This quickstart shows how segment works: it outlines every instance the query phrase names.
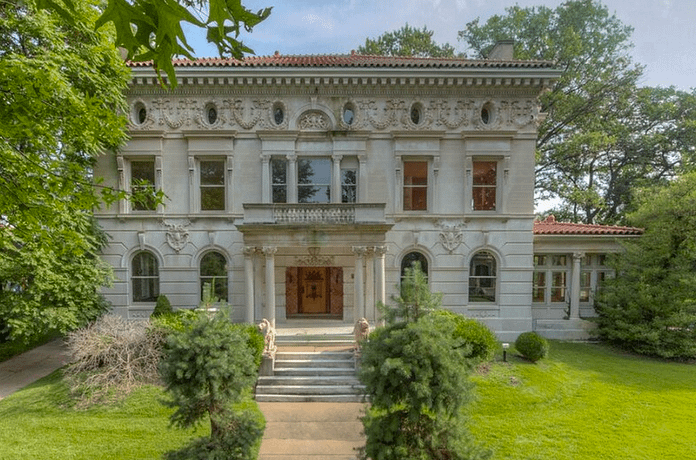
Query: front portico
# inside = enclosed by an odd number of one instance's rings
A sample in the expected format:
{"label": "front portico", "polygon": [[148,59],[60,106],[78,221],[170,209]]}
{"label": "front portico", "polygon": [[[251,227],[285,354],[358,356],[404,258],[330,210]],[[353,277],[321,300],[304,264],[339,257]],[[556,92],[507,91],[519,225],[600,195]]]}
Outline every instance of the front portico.
{"label": "front portico", "polygon": [[301,204],[245,204],[245,222],[237,227],[244,239],[245,320],[252,323],[266,317],[272,324],[284,323],[289,319],[331,319],[351,324],[362,316],[373,322],[378,317],[374,307],[378,301],[385,302],[386,291],[385,256],[387,252],[386,233],[393,226],[384,222],[384,204],[330,204],[309,206]]}

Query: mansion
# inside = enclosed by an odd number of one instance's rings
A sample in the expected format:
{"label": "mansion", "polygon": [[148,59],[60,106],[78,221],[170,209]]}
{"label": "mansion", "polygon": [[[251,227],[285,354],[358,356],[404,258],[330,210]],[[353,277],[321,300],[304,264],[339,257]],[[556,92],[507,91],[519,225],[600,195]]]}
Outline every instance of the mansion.
{"label": "mansion", "polygon": [[235,321],[258,322],[265,317],[277,326],[317,321],[348,325],[365,316],[371,323],[378,319],[377,302],[390,303],[405,268],[419,261],[433,292],[443,292],[443,308],[484,321],[502,340],[511,341],[522,332],[533,330],[552,338],[586,338],[587,318],[593,316],[593,294],[610,272],[604,261],[607,254],[620,249],[620,240],[641,234],[638,229],[586,225],[534,220],[534,164],[537,129],[544,116],[536,100],[561,75],[551,62],[513,60],[511,43],[502,43],[484,60],[388,57],[358,55],[275,56],[175,61],[177,84],[173,90],[164,89],[150,64],[131,63],[132,81],[128,91],[130,140],[121,150],[100,157],[94,176],[103,177],[105,185],[124,190],[163,190],[165,200],[123,200],[97,212],[98,221],[111,238],[102,256],[114,268],[116,282],[104,292],[115,312],[128,318],[148,318],[158,295],[165,294],[176,309],[198,307],[209,282],[216,296],[231,305]]}

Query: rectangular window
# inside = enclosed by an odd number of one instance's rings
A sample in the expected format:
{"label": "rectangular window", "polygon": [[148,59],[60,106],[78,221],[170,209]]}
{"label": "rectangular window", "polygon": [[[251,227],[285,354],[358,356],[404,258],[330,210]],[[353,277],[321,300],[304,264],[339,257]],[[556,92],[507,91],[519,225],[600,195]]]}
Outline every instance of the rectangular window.
{"label": "rectangular window", "polygon": [[546,282],[546,271],[535,271],[533,274],[533,302],[543,303],[545,302]]}
{"label": "rectangular window", "polygon": [[341,189],[342,203],[353,203],[357,202],[357,170],[353,169],[341,169]]}
{"label": "rectangular window", "polygon": [[205,211],[214,210],[225,210],[225,164],[224,160],[202,160],[200,163],[200,188],[201,210]]}
{"label": "rectangular window", "polygon": [[271,161],[272,189],[272,203],[287,203],[287,164],[286,160],[273,158]]}
{"label": "rectangular window", "polygon": [[403,186],[403,211],[416,211],[427,210],[428,166],[427,161],[404,161]]}
{"label": "rectangular window", "polygon": [[298,203],[331,203],[331,198],[330,192],[331,185],[332,161],[327,158],[302,158],[297,161]]}
{"label": "rectangular window", "polygon": [[472,201],[472,209],[476,211],[491,211],[496,210],[497,176],[497,161],[473,161],[473,178]]}
{"label": "rectangular window", "polygon": [[553,271],[551,277],[552,281],[551,290],[551,302],[564,302],[566,299],[567,275],[567,272],[563,271]]}
{"label": "rectangular window", "polygon": [[592,290],[591,281],[592,275],[592,271],[588,271],[582,270],[580,276],[580,296],[579,300],[582,302],[590,302],[590,294]]}
{"label": "rectangular window", "polygon": [[136,211],[153,211],[156,209],[155,188],[155,163],[154,159],[148,159],[146,160],[134,160],[130,162],[131,174],[130,180],[132,197],[132,209]]}

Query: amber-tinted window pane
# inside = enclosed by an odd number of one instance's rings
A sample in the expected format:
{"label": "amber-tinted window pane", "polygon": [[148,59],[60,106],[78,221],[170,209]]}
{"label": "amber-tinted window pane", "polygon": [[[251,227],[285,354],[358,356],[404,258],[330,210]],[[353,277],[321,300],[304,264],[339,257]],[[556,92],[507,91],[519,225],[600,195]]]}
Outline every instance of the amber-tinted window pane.
{"label": "amber-tinted window pane", "polygon": [[564,272],[552,272],[551,302],[565,302],[567,272],[563,271]]}
{"label": "amber-tinted window pane", "polygon": [[473,203],[472,205],[474,210],[496,210],[497,174],[497,162],[493,161],[473,161],[473,188],[472,193]]}
{"label": "amber-tinted window pane", "polygon": [[427,210],[427,186],[428,166],[426,161],[410,161],[404,163],[403,209],[406,211],[421,210]]}
{"label": "amber-tinted window pane", "polygon": [[200,161],[200,178],[201,210],[225,210],[225,200],[224,161],[220,160],[213,161]]}
{"label": "amber-tinted window pane", "polygon": [[541,303],[545,302],[546,280],[546,271],[535,271],[533,275],[533,301]]}

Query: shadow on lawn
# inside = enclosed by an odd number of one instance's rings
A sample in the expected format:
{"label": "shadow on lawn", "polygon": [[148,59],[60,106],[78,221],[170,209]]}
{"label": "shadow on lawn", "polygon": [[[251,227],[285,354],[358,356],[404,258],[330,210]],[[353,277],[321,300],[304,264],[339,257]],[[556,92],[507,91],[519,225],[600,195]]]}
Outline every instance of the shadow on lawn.
{"label": "shadow on lawn", "polygon": [[661,391],[667,388],[675,390],[681,389],[693,391],[696,387],[696,366],[692,364],[668,361],[632,354],[608,345],[596,343],[581,343],[550,341],[550,347],[549,360],[561,363],[578,371],[593,373],[596,377],[614,385],[622,385],[652,391]]}

